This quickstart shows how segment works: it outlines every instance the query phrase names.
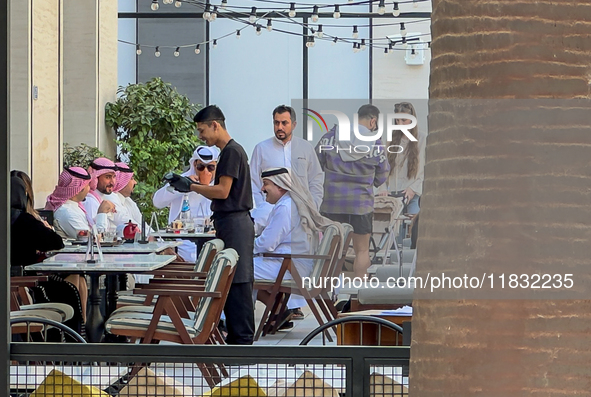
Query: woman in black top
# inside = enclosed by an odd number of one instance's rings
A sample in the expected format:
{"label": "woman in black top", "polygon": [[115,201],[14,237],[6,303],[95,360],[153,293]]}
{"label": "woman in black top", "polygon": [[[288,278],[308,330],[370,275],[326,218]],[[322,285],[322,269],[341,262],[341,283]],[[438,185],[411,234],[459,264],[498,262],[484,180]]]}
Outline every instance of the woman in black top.
{"label": "woman in black top", "polygon": [[26,187],[22,179],[15,177],[11,177],[11,275],[22,275],[22,267],[40,262],[42,253],[52,250],[57,250],[64,247],[62,239],[58,234],[48,227],[42,222],[26,211],[27,201]]}

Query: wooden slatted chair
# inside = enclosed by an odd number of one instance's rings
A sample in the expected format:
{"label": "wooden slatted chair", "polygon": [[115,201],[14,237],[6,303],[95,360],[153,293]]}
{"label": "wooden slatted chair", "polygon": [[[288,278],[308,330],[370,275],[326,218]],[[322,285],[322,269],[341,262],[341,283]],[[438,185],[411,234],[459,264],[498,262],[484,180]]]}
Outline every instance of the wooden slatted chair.
{"label": "wooden slatted chair", "polygon": [[[341,243],[341,236],[337,227],[331,224],[325,231],[315,255],[285,254],[266,253],[262,256],[273,258],[282,258],[283,261],[276,280],[255,280],[254,289],[267,291],[269,295],[265,303],[265,309],[254,339],[258,340],[261,334],[274,333],[279,326],[279,319],[287,306],[287,301],[292,293],[304,296],[314,316],[321,326],[325,321],[322,317],[315,304],[315,299],[321,292],[323,288],[317,288],[312,285],[308,288],[303,285],[302,278],[293,264],[292,259],[314,259],[314,264],[309,280],[324,280],[334,266],[334,262],[338,260]],[[287,271],[292,275],[292,280],[284,280],[284,276]],[[327,335],[328,339],[332,341],[331,336]]]}
{"label": "wooden slatted chair", "polygon": [[[186,278],[190,279],[202,277],[203,279],[206,275],[216,254],[224,249],[224,242],[220,239],[214,239],[204,243],[195,264],[183,263],[178,262],[167,265],[167,266],[152,273],[156,277],[161,277],[151,279],[149,283],[157,283],[163,281],[156,281],[162,278],[176,278],[181,279]],[[120,308],[127,306],[146,305],[153,305],[153,294],[149,298],[144,294],[136,294],[130,295],[126,294],[122,294],[118,296],[117,307]]]}
{"label": "wooden slatted chair", "polygon": [[[149,292],[159,295],[152,313],[127,311],[112,315],[105,324],[106,331],[112,334],[136,338],[140,338],[143,344],[157,343],[161,341],[166,341],[185,344],[202,344],[211,343],[212,335],[217,331],[217,327],[235,271],[238,255],[234,249],[225,249],[215,256],[203,285],[177,284],[164,285],[162,289],[154,289]],[[199,297],[193,318],[183,318],[184,308],[176,298],[182,296]],[[212,365],[197,364],[210,386],[216,385],[221,379]],[[228,374],[223,369],[222,373]]]}

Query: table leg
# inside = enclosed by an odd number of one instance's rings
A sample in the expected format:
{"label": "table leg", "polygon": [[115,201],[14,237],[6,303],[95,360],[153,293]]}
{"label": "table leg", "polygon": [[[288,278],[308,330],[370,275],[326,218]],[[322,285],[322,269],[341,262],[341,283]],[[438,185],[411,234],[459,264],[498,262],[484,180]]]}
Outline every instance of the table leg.
{"label": "table leg", "polygon": [[107,320],[116,308],[117,302],[117,292],[119,289],[119,279],[118,275],[106,275],[106,285],[107,293],[106,297],[107,301],[106,304],[105,317]]}
{"label": "table leg", "polygon": [[89,342],[94,343],[100,343],[103,337],[104,329],[104,319],[100,311],[101,297],[99,289],[99,279],[100,275],[91,273],[89,276],[90,278],[90,290],[89,299],[90,303],[89,312],[87,316],[86,332]]}

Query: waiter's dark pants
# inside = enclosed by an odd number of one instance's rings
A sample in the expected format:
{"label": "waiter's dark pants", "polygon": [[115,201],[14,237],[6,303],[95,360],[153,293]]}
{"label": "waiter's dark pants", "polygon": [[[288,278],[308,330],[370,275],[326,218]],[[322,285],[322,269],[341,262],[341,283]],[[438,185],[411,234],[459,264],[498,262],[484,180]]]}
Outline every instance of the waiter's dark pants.
{"label": "waiter's dark pants", "polygon": [[214,213],[214,224],[216,231],[216,237],[224,241],[225,248],[232,248],[237,251],[239,258],[232,284],[224,308],[228,333],[226,341],[229,344],[238,344],[247,345],[253,343],[254,331],[254,304],[252,295],[254,278],[253,263],[254,235],[254,224],[249,212],[222,213]]}

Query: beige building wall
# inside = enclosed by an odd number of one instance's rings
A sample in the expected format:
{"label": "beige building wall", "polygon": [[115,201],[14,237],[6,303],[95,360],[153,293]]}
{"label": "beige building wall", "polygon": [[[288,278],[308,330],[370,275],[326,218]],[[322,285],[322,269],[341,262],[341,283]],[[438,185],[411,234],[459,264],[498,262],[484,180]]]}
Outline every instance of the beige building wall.
{"label": "beige building wall", "polygon": [[36,198],[36,207],[43,207],[47,195],[52,192],[62,167],[63,141],[76,145],[82,142],[98,147],[110,156],[115,154],[114,134],[106,129],[104,123],[104,104],[115,99],[117,86],[117,0],[86,0],[82,2],[71,0],[10,0],[10,99],[11,169],[23,170],[31,175]]}
{"label": "beige building wall", "polygon": [[75,0],[64,0],[64,51],[64,142],[73,145],[84,143],[97,147],[111,158],[115,155],[114,133],[106,128],[104,121],[104,108],[106,103],[116,99],[117,81],[117,0],[86,0],[82,2]]}

